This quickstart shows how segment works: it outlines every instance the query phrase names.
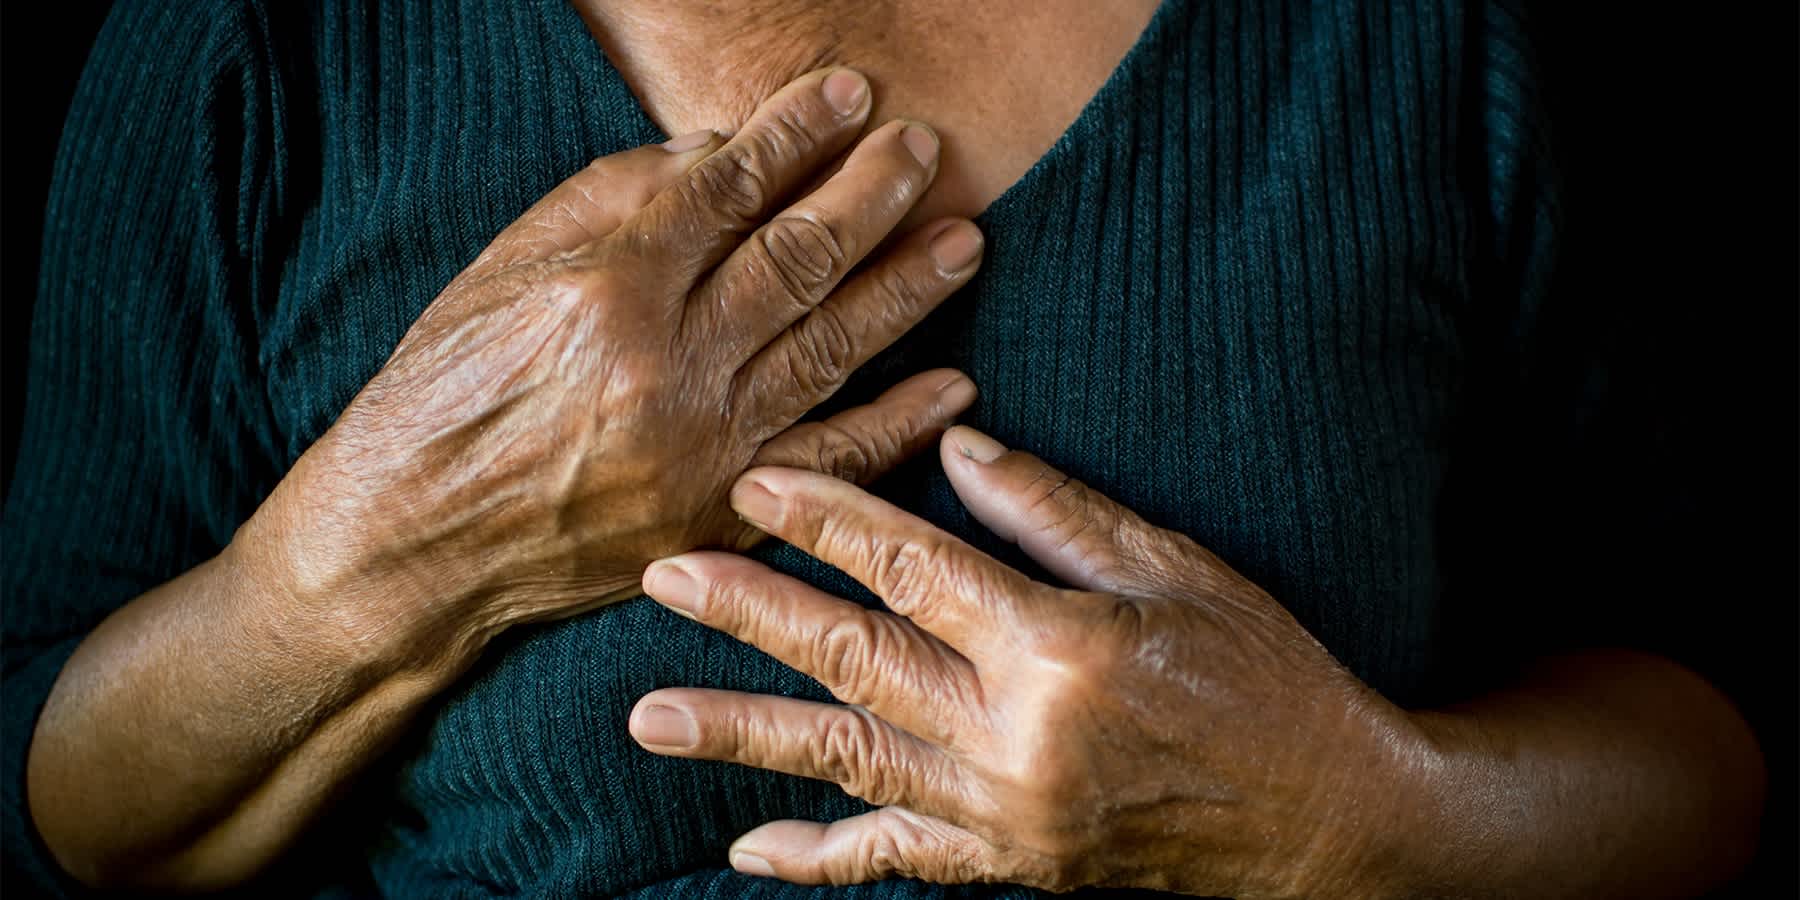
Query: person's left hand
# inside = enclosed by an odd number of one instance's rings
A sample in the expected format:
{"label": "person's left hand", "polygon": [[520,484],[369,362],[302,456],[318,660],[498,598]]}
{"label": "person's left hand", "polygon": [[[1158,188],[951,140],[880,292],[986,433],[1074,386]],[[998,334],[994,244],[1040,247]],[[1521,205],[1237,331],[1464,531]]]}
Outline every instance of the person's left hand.
{"label": "person's left hand", "polygon": [[1403,785],[1428,757],[1419,728],[1339,665],[1276,601],[1188,538],[1156,527],[1030,456],[961,426],[941,441],[942,460],[957,494],[982,522],[1077,589],[1039,584],[940,530],[840,480],[796,469],[756,468],[732,490],[732,507],[752,524],[845,571],[884,599],[891,612],[864,609],[739,556],[716,552],[687,553],[652,565],[642,585],[658,602],[750,643],[819,680],[848,706],[692,688],[661,689],[642,698],[630,718],[634,737],[653,753],[730,761],[829,781],[883,809],[834,823],[772,822],[739,838],[729,854],[737,870],[807,883],[854,883],[899,874],[938,882],[1005,881],[1061,890],[1090,885],[1133,886],[1242,897],[1362,894],[1398,851],[1386,841],[1402,831],[1413,796]]}

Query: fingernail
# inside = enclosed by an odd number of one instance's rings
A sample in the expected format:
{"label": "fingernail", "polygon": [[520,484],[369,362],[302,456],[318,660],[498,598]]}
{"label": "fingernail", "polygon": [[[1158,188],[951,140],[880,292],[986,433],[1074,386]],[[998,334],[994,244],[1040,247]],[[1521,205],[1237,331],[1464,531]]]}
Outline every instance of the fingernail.
{"label": "fingernail", "polygon": [[688,618],[698,621],[697,614],[701,593],[699,581],[690,574],[681,564],[670,559],[654,562],[646,571],[643,581],[645,592],[659,603]]}
{"label": "fingernail", "polygon": [[685,710],[667,706],[653,705],[643,709],[632,724],[631,733],[639,743],[675,749],[688,749],[698,744],[698,729],[693,717]]}
{"label": "fingernail", "polygon": [[858,111],[868,95],[868,81],[860,72],[849,69],[839,69],[825,78],[822,87],[823,94],[829,105],[840,115],[849,116]]}
{"label": "fingernail", "polygon": [[739,481],[731,493],[731,505],[736,512],[755,526],[766,531],[779,522],[782,510],[782,503],[780,498],[759,481],[753,478],[747,478]]}
{"label": "fingernail", "polygon": [[661,145],[669,153],[681,153],[691,151],[704,146],[711,141],[715,133],[707,128],[670,139]]}
{"label": "fingernail", "polygon": [[930,167],[937,158],[939,150],[939,142],[935,134],[927,127],[916,124],[908,124],[902,129],[900,137],[902,142],[922,166]]}
{"label": "fingernail", "polygon": [[1007,451],[1004,446],[987,435],[966,426],[960,426],[953,431],[952,439],[963,456],[984,464],[993,462]]}
{"label": "fingernail", "polygon": [[774,877],[774,870],[766,859],[748,852],[739,851],[731,854],[730,861],[734,869],[741,873],[761,877]]}
{"label": "fingernail", "polygon": [[929,246],[929,252],[940,273],[947,276],[958,274],[972,263],[979,254],[982,246],[981,232],[973,225],[968,223],[960,223],[949,227],[932,239]]}
{"label": "fingernail", "polygon": [[939,388],[939,401],[944,408],[956,411],[961,411],[973,402],[977,394],[976,387],[970,379],[959,375],[950,379]]}

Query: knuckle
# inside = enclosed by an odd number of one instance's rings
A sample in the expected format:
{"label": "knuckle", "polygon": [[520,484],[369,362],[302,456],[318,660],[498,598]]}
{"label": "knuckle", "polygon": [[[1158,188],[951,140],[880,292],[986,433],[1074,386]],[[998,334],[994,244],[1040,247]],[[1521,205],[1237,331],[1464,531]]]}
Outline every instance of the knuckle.
{"label": "knuckle", "polygon": [[[627,179],[616,188],[616,201],[622,209],[634,211],[647,207],[660,192],[661,186],[650,178],[639,176]],[[590,197],[590,202],[598,208],[601,203],[601,197]]]}
{"label": "knuckle", "polygon": [[835,694],[844,686],[857,678],[867,667],[868,648],[874,639],[871,626],[865,617],[858,615],[846,615],[818,633],[814,650],[813,668],[827,687]]}
{"label": "knuckle", "polygon": [[1102,621],[1095,615],[1080,614],[1064,627],[1045,629],[1036,638],[1031,652],[1051,668],[1046,696],[1056,698],[1055,707],[1065,710],[1091,704],[1108,694],[1135,649],[1129,639],[1119,640],[1121,633],[1102,626],[1116,625],[1129,627],[1137,616],[1135,604],[1114,602],[1113,597],[1065,591],[1068,609],[1084,607],[1112,617]]}
{"label": "knuckle", "polygon": [[880,827],[869,829],[859,855],[874,878],[898,877],[925,877],[930,875],[919,856],[921,848],[927,845],[929,836],[919,824],[902,815],[888,813]]}
{"label": "knuckle", "polygon": [[879,592],[891,608],[904,615],[918,611],[943,578],[944,552],[939,542],[908,541],[904,543],[881,543],[872,549],[871,568]]}
{"label": "knuckle", "polygon": [[667,380],[661,366],[653,359],[634,354],[621,354],[608,361],[598,383],[602,408],[635,414],[647,408],[654,408],[665,394]]}
{"label": "knuckle", "polygon": [[[793,102],[781,106],[775,110],[755,137],[754,143],[760,148],[771,163],[777,165],[791,165],[808,157],[819,149],[821,143],[814,130],[816,126],[812,119],[819,112],[811,103]],[[837,121],[833,116],[828,122]]]}
{"label": "knuckle", "polygon": [[569,178],[565,183],[580,183],[585,193],[591,185],[606,183],[613,175],[613,169],[619,162],[618,155],[606,155],[592,158],[589,163],[574,175]]}
{"label": "knuckle", "polygon": [[841,427],[827,423],[818,423],[820,438],[812,461],[816,471],[848,481],[858,481],[870,473],[874,466],[876,455],[865,443]]}
{"label": "knuckle", "polygon": [[768,754],[763,749],[770,741],[769,729],[764,723],[749,715],[733,712],[724,717],[723,727],[701,728],[701,748],[727,759],[753,765],[766,763]]}
{"label": "knuckle", "polygon": [[1118,691],[1120,664],[1130,649],[1109,649],[1110,641],[1094,638],[1095,628],[1052,629],[1052,633],[1022,648],[1022,666],[1037,689],[1015,712],[1014,752],[1000,770],[1000,783],[1010,785],[1039,815],[1034,821],[1045,827],[1057,825],[1066,811],[1082,808],[1097,783],[1091,768],[1096,761],[1070,746],[1065,737],[1091,711],[1106,704]]}
{"label": "knuckle", "polygon": [[947,884],[965,884],[1006,879],[1015,867],[992,855],[986,843],[966,832],[958,833],[943,823],[925,818],[897,806],[891,806],[875,814],[880,824],[862,837],[857,855],[863,867],[874,877],[898,876],[916,878]]}
{"label": "knuckle", "polygon": [[579,175],[567,182],[583,207],[595,210],[613,208],[636,210],[645,206],[656,193],[658,186],[651,177],[628,166],[620,166],[616,171],[608,158],[604,157],[593,162]]}
{"label": "knuckle", "polygon": [[878,805],[893,803],[898,798],[894,788],[894,770],[882,731],[869,713],[859,709],[849,709],[833,717],[821,737],[819,760],[821,773],[851,794]]}
{"label": "knuckle", "polygon": [[761,250],[767,257],[780,284],[790,297],[805,304],[825,286],[833,282],[846,265],[847,255],[844,243],[828,224],[813,216],[796,214],[779,216],[759,233]]}
{"label": "knuckle", "polygon": [[893,876],[907,877],[913,874],[912,862],[903,850],[900,839],[890,829],[876,829],[869,838],[868,844],[863,853],[870,871],[877,879]]}
{"label": "knuckle", "polygon": [[585,303],[604,309],[614,309],[631,302],[635,294],[632,281],[616,268],[611,266],[602,266],[580,270],[570,270],[560,277],[567,289],[576,292]]}
{"label": "knuckle", "polygon": [[723,212],[739,223],[753,221],[770,201],[772,186],[764,165],[755,152],[739,148],[727,147],[696,166],[689,184],[697,196],[693,198],[700,206]]}
{"label": "knuckle", "polygon": [[815,650],[815,669],[821,681],[833,694],[846,702],[855,703],[865,699],[862,695],[866,681],[889,638],[874,616],[860,611],[844,616],[820,633]]}
{"label": "knuckle", "polygon": [[789,361],[793,383],[805,394],[823,394],[832,391],[848,377],[856,353],[856,342],[839,314],[827,307],[820,307],[807,316],[794,333],[795,339]]}

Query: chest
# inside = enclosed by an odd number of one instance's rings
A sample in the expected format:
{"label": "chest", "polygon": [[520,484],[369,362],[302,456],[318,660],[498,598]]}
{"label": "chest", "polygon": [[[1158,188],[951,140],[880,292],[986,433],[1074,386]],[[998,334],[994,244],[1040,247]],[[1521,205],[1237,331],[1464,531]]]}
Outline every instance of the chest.
{"label": "chest", "polygon": [[[1384,687],[1402,688],[1425,677],[1440,588],[1433,536],[1463,364],[1463,319],[1474,299],[1467,267],[1471,210],[1456,142],[1453,50],[1409,64],[1424,73],[1400,83],[1391,63],[1424,45],[1370,37],[1382,28],[1337,4],[1300,5],[1300,14],[1254,3],[1227,11],[1198,2],[1157,20],[1037,155],[982,202],[990,252],[979,279],[855,379],[842,396],[849,403],[926,367],[954,366],[971,373],[983,394],[968,419],[1011,445],[1034,451],[1163,524],[1191,535],[1270,590],[1351,667]],[[476,26],[444,31],[448,51],[408,56],[378,33],[363,52],[380,57],[341,66],[385,73],[378,84],[322,84],[337,122],[317,136],[320,176],[288,262],[265,359],[272,401],[294,457],[324,431],[438,290],[520,211],[586,160],[659,138],[683,87],[627,78],[628,63],[603,54],[588,23],[558,4],[542,45],[496,53]],[[933,462],[921,461],[882,484],[880,492],[999,554],[1006,552],[964,514]],[[866,66],[894,98],[907,98],[906,76]],[[379,17],[382,28],[405,29],[405,15]],[[732,114],[731,100],[715,100],[714,115]],[[429,16],[423,0],[402,10]]]}

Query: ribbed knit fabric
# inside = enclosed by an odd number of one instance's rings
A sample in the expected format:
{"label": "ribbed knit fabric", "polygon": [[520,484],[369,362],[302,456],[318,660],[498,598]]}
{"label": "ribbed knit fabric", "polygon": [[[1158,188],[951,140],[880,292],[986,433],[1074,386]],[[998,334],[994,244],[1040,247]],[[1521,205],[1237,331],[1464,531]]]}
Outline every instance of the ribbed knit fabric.
{"label": "ribbed knit fabric", "polygon": [[[1477,628],[1495,645],[1508,610],[1459,608],[1451,586],[1482,581],[1481,554],[1456,550],[1448,476],[1479,483],[1493,468],[1468,398],[1504,389],[1523,370],[1550,261],[1555,214],[1520,20],[1493,1],[1386,3],[1167,0],[1129,56],[1051,152],[980,218],[990,244],[985,269],[968,289],[854,380],[840,406],[932,365],[964,368],[983,390],[967,419],[1010,445],[1038,453],[1161,524],[1189,534],[1274,593],[1348,668],[1400,703],[1455,694]],[[23,761],[36,714],[67,653],[105,613],[213,554],[384,361],[412,320],[502,226],[589,159],[661,138],[573,12],[559,1],[350,0],[310,5],[238,0],[132,0],[120,3],[97,46],[68,121],[49,210],[23,448],[5,514],[4,822],[7,875],[53,879],[25,811]],[[655,757],[636,748],[624,730],[631,704],[655,687],[698,685],[824,698],[819,686],[756,651],[641,600],[508,637],[319,834],[317,863],[285,870],[284,887],[419,896],[996,897],[1028,894],[1012,887],[942,888],[902,881],[842,890],[788,887],[725,871],[726,844],[769,818],[834,819],[863,809],[832,786],[733,766]],[[1010,561],[1024,561],[972,522],[929,457],[887,478],[876,491]],[[837,573],[781,545],[759,555],[817,584],[870,601]]]}

